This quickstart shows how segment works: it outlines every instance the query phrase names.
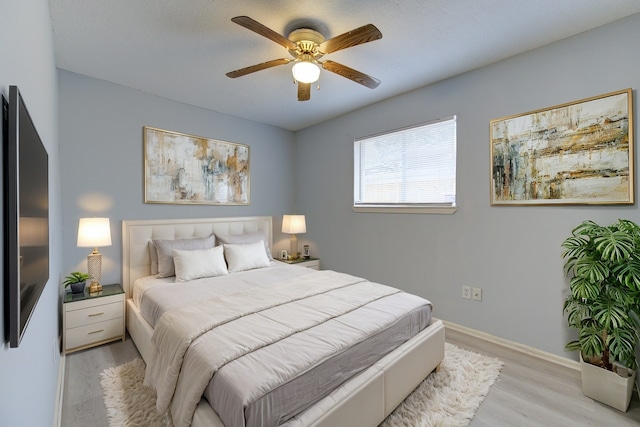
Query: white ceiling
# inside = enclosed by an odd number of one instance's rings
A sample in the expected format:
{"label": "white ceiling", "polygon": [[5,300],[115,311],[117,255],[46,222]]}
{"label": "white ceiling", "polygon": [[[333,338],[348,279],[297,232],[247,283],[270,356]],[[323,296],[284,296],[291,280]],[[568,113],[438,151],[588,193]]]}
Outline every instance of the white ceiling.
{"label": "white ceiling", "polygon": [[[597,27],[640,11],[640,0],[265,0],[50,0],[57,67],[196,106],[292,130],[298,130],[382,100]],[[327,39],[369,23],[378,27],[383,35],[382,39],[330,54],[325,57],[381,79],[380,87],[372,90],[330,72],[322,71],[319,92],[313,87],[310,101],[299,102],[288,64],[233,79],[224,76],[226,72],[274,59],[290,57],[284,48],[272,41],[231,22],[230,18],[244,14],[285,36],[294,28],[311,27],[321,32]]]}

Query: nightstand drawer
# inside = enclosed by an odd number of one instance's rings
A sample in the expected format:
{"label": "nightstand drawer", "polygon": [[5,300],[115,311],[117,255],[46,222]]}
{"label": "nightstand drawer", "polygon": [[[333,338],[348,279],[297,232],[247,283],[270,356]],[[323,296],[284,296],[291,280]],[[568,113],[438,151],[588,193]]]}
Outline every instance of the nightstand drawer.
{"label": "nightstand drawer", "polygon": [[95,343],[113,338],[122,336],[124,327],[123,318],[119,318],[66,330],[65,337],[65,349],[72,349],[89,345]]}
{"label": "nightstand drawer", "polygon": [[[108,296],[101,297],[93,297],[76,301],[66,301],[64,305],[65,312],[68,312],[101,305],[104,305],[117,302],[124,303],[124,298],[123,294],[116,294]],[[80,294],[81,296],[84,294]]]}
{"label": "nightstand drawer", "polygon": [[298,259],[286,260],[282,260],[282,262],[292,265],[296,265],[296,266],[308,268],[316,270],[320,270],[320,258],[296,258]]}
{"label": "nightstand drawer", "polygon": [[123,303],[121,297],[117,296],[117,301],[113,303],[91,306],[91,307],[68,311],[65,313],[66,319],[66,328],[69,329],[92,324],[104,321],[123,317]]}

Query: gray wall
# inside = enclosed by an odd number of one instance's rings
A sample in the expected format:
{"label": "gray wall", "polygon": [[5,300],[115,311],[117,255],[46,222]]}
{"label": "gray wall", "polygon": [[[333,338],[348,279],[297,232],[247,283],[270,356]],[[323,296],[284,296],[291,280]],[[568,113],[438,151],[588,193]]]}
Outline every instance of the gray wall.
{"label": "gray wall", "polygon": [[[564,345],[574,335],[565,327],[562,306],[568,284],[563,275],[560,244],[578,222],[588,218],[607,225],[621,217],[640,221],[637,206],[618,206],[490,207],[489,202],[489,123],[491,119],[517,114],[623,89],[640,87],[640,57],[636,54],[640,31],[640,14],[554,44],[374,105],[297,133],[297,160],[301,179],[296,201],[299,213],[307,215],[308,237],[313,243],[311,250],[321,257],[323,267],[348,272],[393,285],[431,299],[437,317],[562,356],[574,358],[578,355],[564,352]],[[351,209],[353,186],[353,138],[458,114],[458,211],[452,215],[354,213]],[[477,302],[460,298],[463,284],[483,288],[483,302]]]}
{"label": "gray wall", "polygon": [[[17,85],[49,155],[50,253],[50,278],[36,306],[21,343],[17,349],[11,349],[4,339],[0,351],[0,424],[8,426],[51,426],[54,421],[58,374],[60,362],[59,347],[59,284],[62,259],[61,251],[60,176],[59,172],[57,83],[53,52],[53,43],[48,1],[1,0],[0,12],[0,93],[8,97],[9,85]],[[5,311],[4,302],[0,306],[0,321],[4,327]],[[0,245],[0,259],[4,259],[2,246]]]}
{"label": "gray wall", "polygon": [[[64,274],[77,270],[86,271],[86,257],[92,249],[76,247],[78,219],[82,217],[105,216],[111,218],[112,246],[99,249],[103,256],[102,283],[121,282],[121,220],[133,219],[193,218],[262,215],[274,215],[274,230],[278,231],[282,215],[293,210],[294,185],[290,177],[295,176],[294,159],[294,134],[289,131],[187,105],[103,81],[65,71],[59,69],[60,101],[60,140],[62,193]],[[143,190],[143,129],[144,125],[248,145],[250,149],[250,206],[171,205],[161,204],[145,204]],[[277,233],[274,239],[274,249],[287,247],[286,237]]]}

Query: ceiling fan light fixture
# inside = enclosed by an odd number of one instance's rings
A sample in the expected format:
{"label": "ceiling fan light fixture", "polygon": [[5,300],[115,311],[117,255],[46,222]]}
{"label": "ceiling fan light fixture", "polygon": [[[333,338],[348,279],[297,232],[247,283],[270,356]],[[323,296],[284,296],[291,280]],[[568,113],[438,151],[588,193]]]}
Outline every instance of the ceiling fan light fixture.
{"label": "ceiling fan light fixture", "polygon": [[325,55],[351,47],[377,40],[382,38],[382,33],[372,24],[368,24],[326,40],[321,33],[310,28],[301,28],[295,29],[286,37],[247,16],[236,16],[230,20],[235,23],[278,44],[286,49],[293,59],[281,58],[249,66],[226,73],[229,78],[241,77],[248,74],[293,62],[292,71],[294,82],[297,86],[298,101],[308,101],[310,97],[310,86],[319,80],[321,68],[369,88],[374,89],[380,84],[380,80],[334,61],[324,59]]}
{"label": "ceiling fan light fixture", "polygon": [[295,80],[302,83],[312,83],[316,82],[319,78],[320,74],[320,68],[316,63],[308,61],[298,61],[293,65],[292,69],[292,73]]}

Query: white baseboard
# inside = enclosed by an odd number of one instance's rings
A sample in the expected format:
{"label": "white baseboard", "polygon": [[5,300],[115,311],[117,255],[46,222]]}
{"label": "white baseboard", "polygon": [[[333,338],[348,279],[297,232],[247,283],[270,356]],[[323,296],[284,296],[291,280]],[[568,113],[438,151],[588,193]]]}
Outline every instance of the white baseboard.
{"label": "white baseboard", "polygon": [[538,358],[552,363],[578,371],[580,371],[580,367],[579,362],[575,361],[525,345],[515,342],[494,336],[490,334],[476,330],[467,327],[443,320],[445,327],[445,336],[446,334],[446,330],[449,329],[493,343],[512,350]]}
{"label": "white baseboard", "polygon": [[53,427],[62,427],[62,410],[64,387],[65,367],[65,363],[66,355],[62,353],[59,360],[58,378],[56,395],[55,410],[54,418]]}

